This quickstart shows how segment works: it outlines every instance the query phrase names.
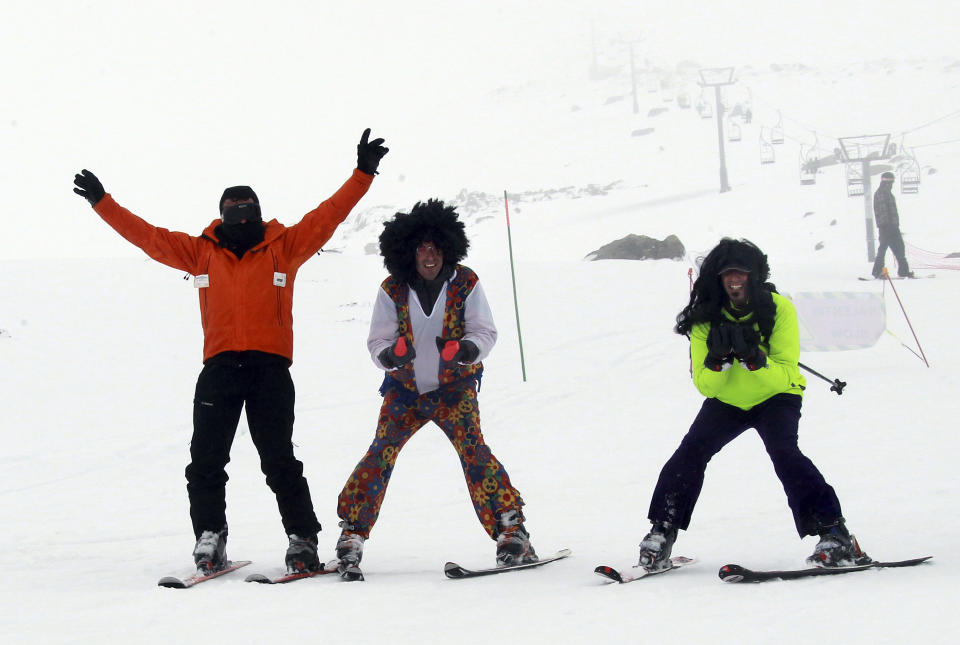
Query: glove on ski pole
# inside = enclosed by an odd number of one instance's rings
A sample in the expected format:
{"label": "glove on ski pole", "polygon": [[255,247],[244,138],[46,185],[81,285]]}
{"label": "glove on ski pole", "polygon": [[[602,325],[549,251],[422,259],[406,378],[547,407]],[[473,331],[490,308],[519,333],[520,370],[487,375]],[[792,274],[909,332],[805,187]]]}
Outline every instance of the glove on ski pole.
{"label": "glove on ski pole", "polygon": [[441,355],[442,360],[448,362],[454,361],[460,363],[473,363],[479,355],[479,348],[472,342],[468,340],[449,340],[445,341],[440,337],[436,337],[436,343]]}
{"label": "glove on ski pole", "polygon": [[385,349],[378,355],[378,359],[383,366],[389,369],[397,368],[407,364],[416,357],[415,349],[411,346],[407,345],[405,337],[401,336],[397,340],[391,347]]}

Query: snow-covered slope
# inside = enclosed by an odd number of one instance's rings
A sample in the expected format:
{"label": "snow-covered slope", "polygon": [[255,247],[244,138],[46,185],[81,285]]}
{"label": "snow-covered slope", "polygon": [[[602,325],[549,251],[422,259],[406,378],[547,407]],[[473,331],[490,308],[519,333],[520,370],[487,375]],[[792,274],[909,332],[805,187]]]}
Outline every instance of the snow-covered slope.
{"label": "snow-covered slope", "polygon": [[[405,447],[364,559],[367,582],[348,586],[328,577],[276,588],[244,584],[239,573],[182,593],[154,587],[159,576],[188,570],[192,543],[182,472],[188,457],[193,386],[200,367],[201,341],[195,291],[178,273],[132,253],[75,196],[61,197],[76,228],[123,257],[0,259],[0,403],[4,451],[0,461],[0,567],[8,582],[0,591],[0,640],[11,643],[278,641],[320,639],[329,642],[548,642],[621,641],[795,643],[947,642],[959,626],[952,596],[959,570],[951,555],[958,537],[955,397],[960,349],[950,332],[960,275],[947,269],[917,272],[937,277],[895,284],[931,367],[903,347],[917,348],[891,287],[855,279],[868,272],[862,200],[847,198],[840,166],[824,168],[812,187],[799,184],[800,143],[864,133],[904,132],[954,111],[959,95],[955,63],[928,61],[880,63],[858,69],[759,69],[742,76],[729,96],[752,100],[755,118],[726,149],[732,191],[719,194],[716,123],[644,90],[635,116],[624,70],[600,82],[504,86],[486,95],[473,112],[445,122],[443,142],[420,142],[400,127],[382,131],[392,149],[372,190],[322,253],[304,266],[297,281],[295,379],[298,394],[295,439],[322,524],[321,549],[333,554],[336,494],[371,439],[378,407],[380,374],[370,363],[364,344],[373,299],[384,272],[378,256],[367,253],[383,218],[429,196],[461,201],[473,247],[467,261],[482,278],[502,335],[487,367],[480,398],[485,436],[526,500],[529,530],[540,553],[570,546],[573,557],[533,572],[456,583],[442,577],[443,563],[491,564],[494,547],[476,523],[454,453],[440,432],[428,425]],[[885,294],[888,333],[868,350],[804,354],[804,363],[850,384],[841,398],[810,376],[801,425],[801,445],[839,493],[849,525],[870,555],[886,559],[936,555],[927,567],[740,588],[721,584],[716,569],[728,562],[782,568],[799,566],[815,542],[797,539],[785,500],[759,439],[748,432],[713,459],[691,528],[674,549],[701,561],[687,570],[627,586],[604,585],[591,571],[598,564],[633,565],[656,475],[690,424],[702,400],[687,377],[687,343],[670,329],[685,301],[693,261],[725,235],[751,238],[767,252],[780,291],[865,291]],[[255,560],[249,570],[279,571],[286,543],[243,421],[229,468],[230,557]],[[926,171],[918,195],[896,195],[908,244],[943,253],[960,250],[952,206],[956,201],[955,144],[917,149]],[[629,233],[679,236],[688,251],[684,261],[583,261],[588,252]],[[107,190],[157,225],[198,232],[208,219],[199,208],[181,225],[154,195],[145,196],[104,174]],[[508,190],[527,380],[522,375],[501,191]],[[774,164],[759,164],[759,127],[773,127],[780,111],[787,136]],[[906,136],[915,145],[957,138],[956,117]],[[325,176],[299,210],[333,190],[340,178]],[[47,177],[46,190],[69,194],[69,176]],[[95,156],[119,168],[105,140]]]}

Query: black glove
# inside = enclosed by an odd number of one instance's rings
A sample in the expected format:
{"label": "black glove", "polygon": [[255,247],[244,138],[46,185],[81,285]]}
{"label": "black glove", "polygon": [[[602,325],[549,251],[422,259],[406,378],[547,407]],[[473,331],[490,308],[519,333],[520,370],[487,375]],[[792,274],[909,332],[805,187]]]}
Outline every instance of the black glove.
{"label": "black glove", "polygon": [[704,360],[705,367],[714,371],[723,371],[724,365],[732,362],[732,349],[731,326],[723,323],[711,324],[706,341],[708,352]]}
{"label": "black glove", "polygon": [[372,175],[378,174],[377,170],[380,160],[390,150],[383,146],[384,138],[377,138],[372,141],[368,141],[370,133],[370,128],[366,128],[363,133],[360,141],[357,147],[357,155],[358,157],[357,168],[364,173]]}
{"label": "black glove", "polygon": [[753,328],[752,323],[733,325],[731,337],[733,353],[736,359],[751,372],[766,366],[766,356],[759,346],[761,339],[759,332]]}
{"label": "black glove", "polygon": [[405,337],[401,336],[397,340],[391,347],[385,349],[378,355],[378,359],[382,365],[388,369],[398,368],[410,362],[415,358],[416,354],[414,347],[407,345]]}
{"label": "black glove", "polygon": [[436,343],[441,355],[441,359],[446,362],[454,362],[467,364],[472,363],[478,358],[480,352],[478,347],[472,342],[468,340],[445,340],[440,337],[436,337]]}
{"label": "black glove", "polygon": [[80,174],[76,174],[74,181],[75,187],[73,191],[87,200],[91,206],[95,206],[105,195],[105,191],[101,183],[93,173],[83,168]]}

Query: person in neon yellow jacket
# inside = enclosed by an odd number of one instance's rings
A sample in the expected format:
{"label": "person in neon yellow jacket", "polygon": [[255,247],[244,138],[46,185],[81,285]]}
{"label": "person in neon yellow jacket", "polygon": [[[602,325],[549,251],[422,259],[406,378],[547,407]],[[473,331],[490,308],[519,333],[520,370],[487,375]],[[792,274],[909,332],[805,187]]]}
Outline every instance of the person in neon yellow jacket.
{"label": "person in neon yellow jacket", "polygon": [[[789,393],[801,396],[807,382],[798,369],[799,351],[799,332],[795,308],[788,299],[775,292],[770,293],[776,313],[773,327],[766,342],[760,342],[758,348],[766,359],[766,369],[751,369],[739,361],[725,362],[719,371],[706,366],[705,361],[709,353],[708,340],[711,323],[703,322],[694,324],[690,332],[690,350],[694,382],[700,393],[709,398],[714,398],[747,411],[777,394]],[[753,310],[746,308],[742,311],[725,307],[721,311],[722,318],[721,326],[737,329],[730,324],[746,326],[759,333],[759,329]],[[722,275],[728,280],[734,279],[734,271],[728,270]]]}
{"label": "person in neon yellow jacket", "polygon": [[687,530],[703,483],[707,462],[727,444],[749,428],[757,429],[784,489],[800,537],[817,534],[821,538],[807,562],[817,566],[842,566],[869,561],[846,527],[836,493],[813,463],[798,448],[798,426],[805,380],[798,370],[799,348],[798,322],[794,305],[770,283],[767,256],[749,240],[724,239],[704,258],[688,304],[677,317],[675,332],[689,337],[692,375],[695,386],[707,398],[682,442],[662,469],[650,503],[648,518],[654,525],[640,544],[639,565],[653,571],[671,567],[669,557],[679,529]]}

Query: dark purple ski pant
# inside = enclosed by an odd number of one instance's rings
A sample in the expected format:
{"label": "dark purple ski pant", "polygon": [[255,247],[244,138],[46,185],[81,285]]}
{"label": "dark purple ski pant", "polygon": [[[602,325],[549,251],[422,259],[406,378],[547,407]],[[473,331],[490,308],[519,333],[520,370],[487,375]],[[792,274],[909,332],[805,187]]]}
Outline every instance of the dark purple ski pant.
{"label": "dark purple ski pant", "polygon": [[837,495],[810,459],[803,455],[798,446],[798,425],[802,401],[799,395],[779,394],[747,411],[712,398],[705,400],[700,411],[680,445],[662,469],[650,505],[648,517],[652,522],[668,522],[681,529],[687,529],[703,484],[707,464],[724,446],[750,428],[755,428],[762,440],[787,497],[799,536],[816,535],[818,526],[840,518],[842,514]]}

